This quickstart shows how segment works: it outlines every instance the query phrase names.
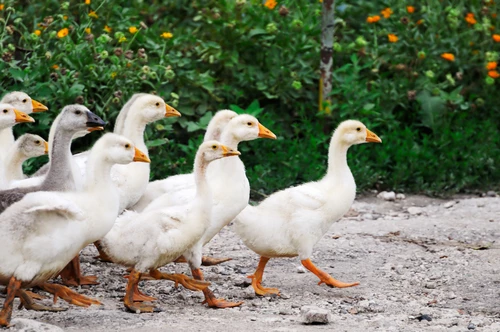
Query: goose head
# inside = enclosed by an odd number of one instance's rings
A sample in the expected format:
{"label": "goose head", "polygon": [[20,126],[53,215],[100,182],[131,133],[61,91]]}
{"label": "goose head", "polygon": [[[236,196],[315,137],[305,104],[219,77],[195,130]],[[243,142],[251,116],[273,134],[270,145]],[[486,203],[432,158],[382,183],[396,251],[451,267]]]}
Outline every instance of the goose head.
{"label": "goose head", "polygon": [[131,108],[139,110],[139,114],[145,123],[150,123],[162,119],[166,117],[178,117],[182,114],[169,105],[160,97],[154,95],[146,94],[136,99]]}
{"label": "goose head", "polygon": [[219,110],[213,117],[210,121],[207,128],[204,140],[216,140],[220,139],[220,135],[227,124],[234,118],[238,116],[236,112],[229,110]]}
{"label": "goose head", "polygon": [[236,156],[240,155],[240,152],[234,149],[232,149],[224,145],[219,142],[214,140],[210,140],[201,144],[198,150],[199,153],[202,153],[204,162],[210,162],[214,160],[232,156]]}
{"label": "goose head", "polygon": [[11,105],[10,104],[0,103],[0,129],[3,129],[14,126],[16,124],[22,122],[35,122],[35,120],[31,117],[25,113],[18,110]]}
{"label": "goose head", "polygon": [[14,91],[7,94],[2,98],[2,102],[10,104],[19,110],[27,114],[34,112],[43,112],[49,110],[46,106],[39,102],[31,98],[30,96],[23,92],[18,91]]}
{"label": "goose head", "polygon": [[49,144],[42,138],[38,135],[30,134],[25,134],[18,138],[19,144],[19,150],[21,154],[27,158],[31,158],[40,156],[48,153]]}
{"label": "goose head", "polygon": [[98,116],[92,112],[86,107],[78,104],[75,104],[64,107],[59,117],[58,124],[58,130],[64,130],[76,133],[83,131],[103,130],[103,128],[107,123]]}
{"label": "goose head", "polygon": [[381,143],[382,141],[376,134],[367,129],[365,125],[361,122],[356,120],[346,120],[341,123],[337,128],[334,133],[334,137],[337,137],[340,142],[348,146],[370,142],[377,143]]}
{"label": "goose head", "polygon": [[259,122],[256,118],[250,115],[246,114],[242,114],[237,116],[230,121],[227,125],[224,130],[225,131],[229,130],[237,141],[248,141],[253,140],[259,138],[263,138],[276,139],[276,135],[269,130],[261,124]]}
{"label": "goose head", "polygon": [[133,162],[143,162],[150,163],[150,160],[147,155],[135,147],[132,141],[120,135],[112,133],[107,133],[96,142],[93,149],[97,149],[102,152],[106,161],[112,164],[127,164]]}

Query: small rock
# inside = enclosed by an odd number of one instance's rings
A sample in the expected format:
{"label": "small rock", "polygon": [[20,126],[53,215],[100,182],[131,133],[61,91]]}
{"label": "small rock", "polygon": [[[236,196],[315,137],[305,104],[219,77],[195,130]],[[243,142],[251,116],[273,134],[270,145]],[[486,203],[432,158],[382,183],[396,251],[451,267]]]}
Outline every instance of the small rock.
{"label": "small rock", "polygon": [[238,287],[245,288],[251,285],[251,279],[244,276],[240,276],[235,278],[233,285]]}
{"label": "small rock", "polygon": [[471,322],[468,324],[468,330],[474,330],[476,329],[476,325]]}
{"label": "small rock", "polygon": [[497,195],[495,191],[488,191],[486,194],[487,197],[497,197]]}
{"label": "small rock", "polygon": [[363,219],[368,220],[373,220],[375,219],[373,215],[369,213],[363,215]]}
{"label": "small rock", "polygon": [[254,289],[251,287],[247,287],[243,292],[243,298],[246,299],[254,299],[256,296]]}
{"label": "small rock", "polygon": [[11,320],[11,323],[14,327],[15,331],[22,332],[42,331],[47,332],[64,332],[64,330],[57,326],[45,323],[42,323],[34,320],[21,318],[15,318]]}
{"label": "small rock", "polygon": [[423,213],[423,209],[419,207],[410,207],[407,209],[409,214],[412,215],[421,215]]}
{"label": "small rock", "polygon": [[330,313],[328,310],[320,308],[313,306],[303,306],[301,309],[301,318],[303,323],[306,324],[328,324],[330,319]]}
{"label": "small rock", "polygon": [[395,201],[396,197],[396,195],[393,191],[389,192],[383,191],[376,196],[379,198],[383,199],[387,201]]}
{"label": "small rock", "polygon": [[432,317],[430,315],[424,314],[422,314],[414,318],[420,321],[424,320],[431,321],[432,321]]}
{"label": "small rock", "polygon": [[403,200],[407,197],[403,194],[401,193],[397,193],[399,194],[396,194],[396,199],[399,200]]}
{"label": "small rock", "polygon": [[293,312],[289,309],[285,308],[281,309],[280,308],[279,314],[282,315],[291,315],[292,313]]}
{"label": "small rock", "polygon": [[445,203],[444,202],[443,207],[448,209],[449,208],[453,207],[456,203],[456,201],[450,201]]}
{"label": "small rock", "polygon": [[296,269],[297,273],[306,273],[306,269],[301,265],[297,266]]}
{"label": "small rock", "polygon": [[250,317],[250,320],[253,321],[257,321],[257,318],[255,317]]}
{"label": "small rock", "polygon": [[291,298],[288,294],[284,293],[280,293],[280,298],[282,299],[286,299],[284,300],[289,299]]}
{"label": "small rock", "polygon": [[425,284],[425,288],[430,289],[435,289],[436,287],[436,283],[429,282]]}

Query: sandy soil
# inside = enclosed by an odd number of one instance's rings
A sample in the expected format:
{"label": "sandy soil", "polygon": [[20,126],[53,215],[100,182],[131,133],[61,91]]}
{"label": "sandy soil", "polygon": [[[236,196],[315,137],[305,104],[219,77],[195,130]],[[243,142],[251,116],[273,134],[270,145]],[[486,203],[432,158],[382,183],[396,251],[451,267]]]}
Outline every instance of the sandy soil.
{"label": "sandy soil", "polygon": [[[95,248],[86,248],[82,257],[82,265],[86,274],[96,274],[100,277],[101,285],[80,288],[81,293],[100,299],[104,305],[80,308],[59,301],[57,305],[69,308],[65,312],[49,313],[15,310],[13,317],[34,319],[61,327],[66,331],[216,331],[314,331],[318,330],[353,331],[500,331],[500,244],[496,242],[500,234],[500,199],[495,197],[481,198],[457,198],[450,201],[411,196],[401,201],[389,202],[373,197],[367,197],[357,200],[348,216],[332,226],[328,234],[318,243],[312,261],[338,279],[346,282],[359,281],[361,286],[345,289],[331,289],[324,285],[318,286],[316,276],[303,270],[298,259],[275,259],[270,261],[264,275],[264,286],[279,288],[283,294],[279,297],[255,297],[246,277],[254,271],[258,261],[257,255],[245,247],[228,226],[206,249],[206,253],[216,257],[230,257],[234,259],[218,266],[202,268],[217,295],[233,301],[244,300],[244,304],[239,308],[214,310],[202,305],[203,295],[175,287],[168,281],[142,281],[144,293],[157,297],[158,312],[153,314],[134,314],[126,312],[121,302],[126,280],[122,276],[125,270],[112,264],[95,261]],[[300,307],[311,305],[331,311],[330,325],[301,325]],[[163,270],[188,273],[187,264],[176,264]]]}

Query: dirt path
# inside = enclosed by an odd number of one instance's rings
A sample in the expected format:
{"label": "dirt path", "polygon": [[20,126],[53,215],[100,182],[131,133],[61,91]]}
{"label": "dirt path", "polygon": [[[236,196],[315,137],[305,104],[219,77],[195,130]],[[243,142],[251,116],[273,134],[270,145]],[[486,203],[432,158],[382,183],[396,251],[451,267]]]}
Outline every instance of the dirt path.
{"label": "dirt path", "polygon": [[[29,318],[59,326],[66,331],[214,331],[314,331],[319,330],[352,331],[467,331],[500,331],[500,198],[465,198],[452,201],[456,203],[413,195],[402,201],[388,202],[375,198],[362,198],[355,203],[349,216],[334,225],[316,247],[313,262],[342,281],[360,281],[360,286],[347,289],[330,289],[324,285],[318,286],[316,277],[300,268],[298,259],[278,259],[269,261],[264,278],[264,286],[280,288],[282,297],[256,298],[245,276],[252,273],[258,262],[258,256],[247,249],[228,227],[209,246],[206,251],[216,257],[233,257],[231,261],[215,267],[204,267],[205,275],[216,294],[230,300],[245,300],[243,306],[234,309],[212,310],[201,305],[202,294],[174,288],[171,283],[162,281],[147,281],[142,288],[145,292],[159,298],[157,304],[162,312],[138,315],[125,312],[120,301],[124,293],[123,269],[110,264],[97,262],[92,258],[95,253],[93,248],[87,248],[82,259],[85,272],[100,275],[101,285],[83,288],[81,293],[98,298],[105,305],[86,309],[70,306],[69,310],[61,313],[46,313],[15,310],[13,317]],[[300,307],[311,305],[331,311],[330,325],[306,326],[300,323]],[[186,264],[166,267],[167,271],[188,272]],[[411,215],[406,208],[414,206],[423,207],[419,209],[411,208]]]}

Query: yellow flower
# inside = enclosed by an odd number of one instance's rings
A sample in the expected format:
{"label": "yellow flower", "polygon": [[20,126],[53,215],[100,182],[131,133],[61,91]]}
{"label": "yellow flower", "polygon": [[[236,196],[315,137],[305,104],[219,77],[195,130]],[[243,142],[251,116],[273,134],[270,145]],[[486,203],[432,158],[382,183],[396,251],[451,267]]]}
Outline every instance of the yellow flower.
{"label": "yellow flower", "polygon": [[99,16],[95,13],[96,12],[91,10],[88,15],[89,17],[97,19],[98,17]]}
{"label": "yellow flower", "polygon": [[272,10],[276,7],[277,3],[276,0],[266,0],[265,4],[263,5],[266,7],[271,10]]}
{"label": "yellow flower", "polygon": [[63,38],[67,36],[69,32],[68,28],[64,28],[60,30],[59,30],[57,34],[58,39],[59,38]]}
{"label": "yellow flower", "polygon": [[131,34],[135,34],[137,32],[137,28],[135,26],[131,26],[130,28],[129,26],[129,31]]}
{"label": "yellow flower", "polygon": [[85,0],[85,3],[86,5],[90,5],[91,4],[91,0]]}
{"label": "yellow flower", "polygon": [[415,8],[412,6],[407,6],[406,8],[408,13],[412,14],[413,13],[415,12]]}
{"label": "yellow flower", "polygon": [[500,77],[500,73],[498,71],[494,70],[491,71],[490,72],[489,70],[488,75],[491,77],[495,79]]}
{"label": "yellow flower", "polygon": [[442,58],[448,61],[453,62],[455,59],[454,55],[451,53],[443,53],[442,55],[441,53],[441,58]]}
{"label": "yellow flower", "polygon": [[500,43],[500,34],[493,34],[492,37],[494,41],[498,43],[499,41]]}
{"label": "yellow flower", "polygon": [[385,9],[381,11],[381,13],[386,19],[390,17],[393,12],[391,8],[388,7],[386,8]]}
{"label": "yellow flower", "polygon": [[118,42],[121,43],[127,41],[127,38],[123,36],[119,38]]}
{"label": "yellow flower", "polygon": [[41,31],[39,30],[35,30],[34,33],[35,35],[40,36],[41,35]]}
{"label": "yellow flower", "polygon": [[398,37],[394,34],[388,34],[388,38],[389,42],[394,43],[398,41]]}
{"label": "yellow flower", "polygon": [[165,39],[169,39],[173,37],[173,34],[169,32],[163,32],[161,35],[161,37]]}
{"label": "yellow flower", "polygon": [[0,4],[0,10],[4,10],[4,4]]}
{"label": "yellow flower", "polygon": [[489,70],[493,70],[497,68],[497,63],[495,62],[488,62],[486,66],[486,69]]}
{"label": "yellow flower", "polygon": [[85,33],[87,34],[91,34],[91,28],[87,27],[86,29],[85,27]]}
{"label": "yellow flower", "polygon": [[110,75],[110,76],[113,80],[117,75],[117,73],[116,72],[112,72]]}
{"label": "yellow flower", "polygon": [[112,28],[106,25],[105,25],[104,29],[107,33],[111,33],[112,29]]}
{"label": "yellow flower", "polygon": [[67,14],[66,16],[65,14],[63,17],[64,20],[67,20],[68,18]]}
{"label": "yellow flower", "polygon": [[55,64],[51,67],[56,70],[60,68],[59,67],[57,64]]}

